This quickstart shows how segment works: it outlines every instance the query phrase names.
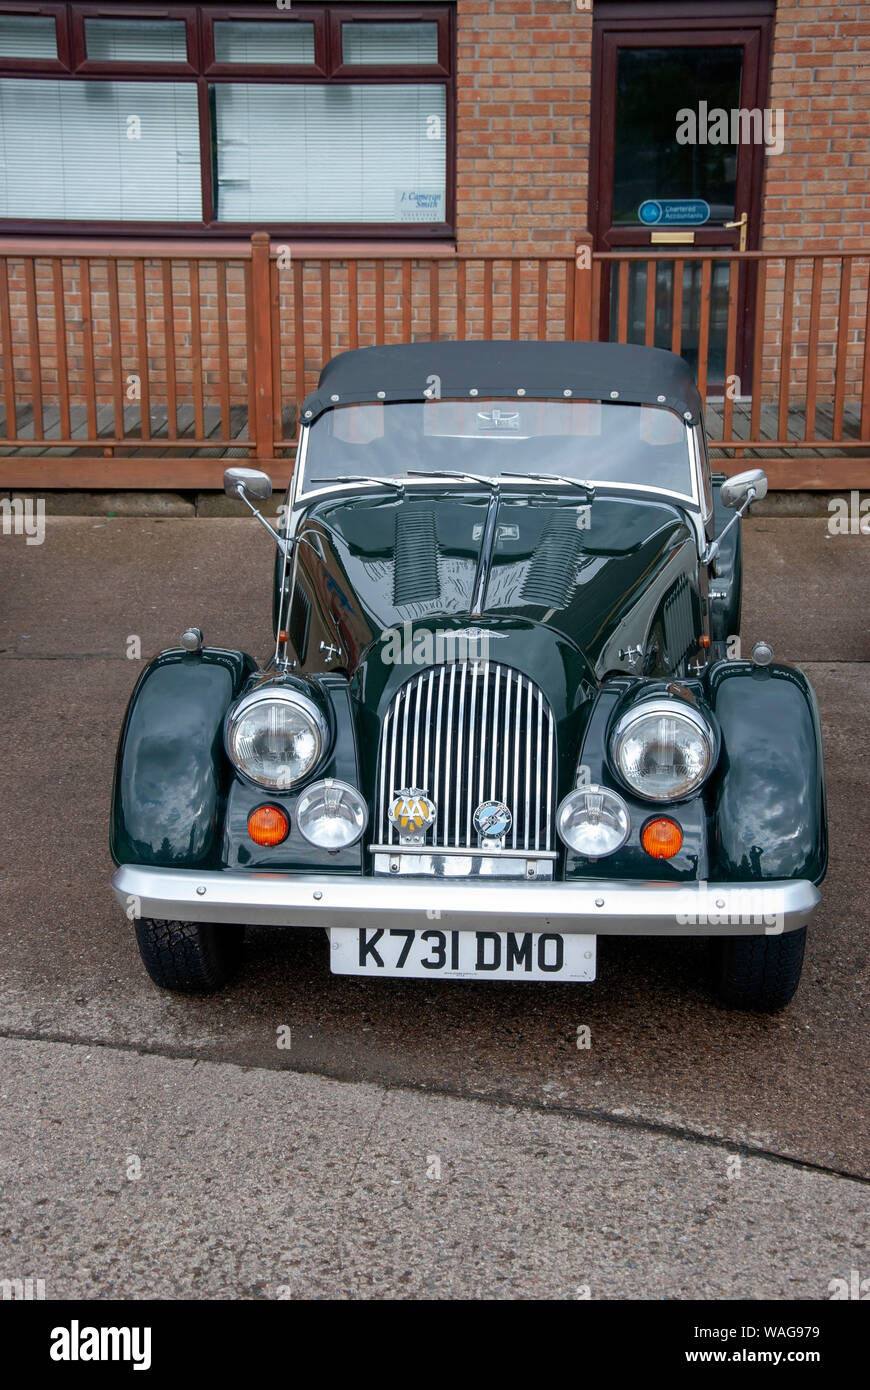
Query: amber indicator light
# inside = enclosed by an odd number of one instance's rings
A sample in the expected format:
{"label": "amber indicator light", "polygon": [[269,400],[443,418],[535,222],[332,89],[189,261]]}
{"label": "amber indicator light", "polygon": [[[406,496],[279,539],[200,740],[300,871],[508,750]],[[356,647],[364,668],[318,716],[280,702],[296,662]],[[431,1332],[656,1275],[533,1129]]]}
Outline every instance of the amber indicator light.
{"label": "amber indicator light", "polygon": [[271,847],[280,843],[287,837],[290,827],[289,817],[281,808],[271,805],[264,805],[251,812],[248,819],[248,832],[251,839],[260,846]]}
{"label": "amber indicator light", "polygon": [[651,857],[658,859],[669,859],[678,853],[682,845],[683,835],[680,826],[669,818],[661,817],[648,822],[642,831],[641,840],[644,848]]}

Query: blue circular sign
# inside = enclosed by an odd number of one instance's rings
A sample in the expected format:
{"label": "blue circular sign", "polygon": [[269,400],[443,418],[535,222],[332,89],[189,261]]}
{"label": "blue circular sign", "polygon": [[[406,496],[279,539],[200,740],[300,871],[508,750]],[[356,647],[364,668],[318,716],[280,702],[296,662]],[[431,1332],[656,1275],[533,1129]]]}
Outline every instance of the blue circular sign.
{"label": "blue circular sign", "polygon": [[663,214],[663,209],[661,203],[656,200],[646,200],[640,205],[638,214],[640,221],[647,225],[653,225],[661,221]]}

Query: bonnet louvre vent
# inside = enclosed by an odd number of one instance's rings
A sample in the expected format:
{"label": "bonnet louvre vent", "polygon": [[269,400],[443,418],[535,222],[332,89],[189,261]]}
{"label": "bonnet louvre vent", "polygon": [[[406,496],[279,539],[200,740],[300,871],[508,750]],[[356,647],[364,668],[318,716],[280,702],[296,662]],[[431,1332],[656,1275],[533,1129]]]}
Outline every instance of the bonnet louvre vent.
{"label": "bonnet louvre vent", "polygon": [[427,510],[415,510],[412,514],[401,508],[396,517],[394,560],[393,600],[396,605],[439,599],[440,585],[438,570],[438,551],[434,514]]}
{"label": "bonnet louvre vent", "polygon": [[577,525],[577,513],[572,509],[555,512],[546,524],[522,585],[521,596],[526,602],[546,608],[565,608],[570,601],[576,587],[576,572],[582,549],[582,541]]}
{"label": "bonnet louvre vent", "polygon": [[677,667],[695,644],[695,628],[691,594],[687,580],[683,576],[675,585],[665,601],[663,613],[665,642],[669,661],[672,667]]}

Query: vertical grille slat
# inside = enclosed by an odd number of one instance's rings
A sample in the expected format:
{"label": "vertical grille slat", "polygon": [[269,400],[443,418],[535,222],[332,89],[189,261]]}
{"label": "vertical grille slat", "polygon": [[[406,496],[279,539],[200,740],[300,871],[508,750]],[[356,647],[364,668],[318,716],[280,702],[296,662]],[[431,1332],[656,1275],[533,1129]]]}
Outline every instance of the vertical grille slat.
{"label": "vertical grille slat", "polygon": [[555,722],[547,700],[535,682],[512,668],[489,661],[467,660],[426,669],[399,688],[384,719],[378,763],[379,786],[377,800],[381,844],[398,845],[398,834],[388,821],[388,809],[394,793],[403,788],[419,787],[431,796],[437,808],[435,833],[427,842],[430,848],[477,848],[478,838],[472,822],[475,807],[487,798],[505,801],[512,813],[512,825],[504,846],[533,852],[552,851],[555,785]]}

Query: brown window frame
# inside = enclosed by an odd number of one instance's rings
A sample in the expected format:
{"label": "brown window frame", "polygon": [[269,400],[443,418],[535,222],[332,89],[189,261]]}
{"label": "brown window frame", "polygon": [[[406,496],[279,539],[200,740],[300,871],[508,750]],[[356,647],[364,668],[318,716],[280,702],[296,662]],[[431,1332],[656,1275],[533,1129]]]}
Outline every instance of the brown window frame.
{"label": "brown window frame", "polygon": [[[62,80],[165,82],[180,81],[196,84],[199,111],[202,220],[190,222],[0,219],[0,234],[177,239],[210,237],[233,239],[260,230],[293,241],[442,241],[455,238],[456,192],[456,117],[455,4],[294,4],[290,11],[278,11],[273,3],[240,4],[84,4],[74,2],[36,5],[0,0],[0,14],[52,14],[56,20],[58,59],[0,58],[0,77],[52,77]],[[446,154],[445,185],[445,221],[436,223],[358,223],[226,222],[215,217],[211,88],[220,82],[241,82],[256,84],[402,85],[411,82],[445,88]],[[188,58],[183,64],[86,59],[85,18],[184,19],[187,26]],[[214,54],[214,22],[224,20],[315,23],[315,61],[311,64],[217,63]],[[365,65],[342,63],[341,23],[364,22],[435,22],[438,26],[438,64]]]}
{"label": "brown window frame", "polygon": [[19,57],[0,57],[0,70],[11,76],[30,72],[36,74],[58,74],[68,71],[70,64],[69,39],[67,20],[67,5],[62,3],[47,4],[3,3],[0,7],[0,15],[19,15],[23,17],[54,17],[58,57],[54,59]]}

